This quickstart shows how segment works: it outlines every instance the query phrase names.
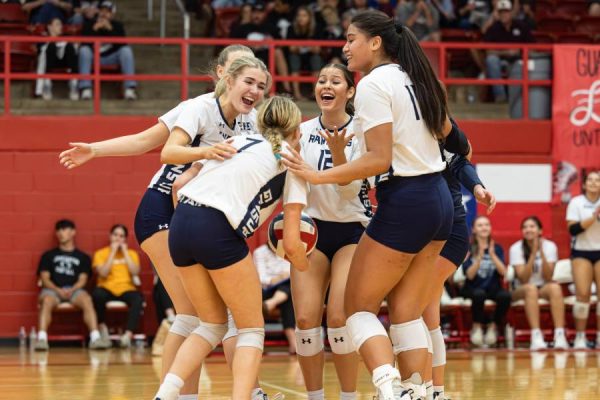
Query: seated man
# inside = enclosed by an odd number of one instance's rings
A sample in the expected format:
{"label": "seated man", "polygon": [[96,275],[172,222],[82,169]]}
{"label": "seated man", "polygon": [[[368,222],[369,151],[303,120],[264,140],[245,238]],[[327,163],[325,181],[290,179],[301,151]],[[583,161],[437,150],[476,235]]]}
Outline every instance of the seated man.
{"label": "seated man", "polygon": [[289,348],[289,354],[296,354],[295,317],[292,300],[290,282],[290,263],[274,254],[266,244],[257,248],[253,254],[253,259],[257,269],[262,286],[263,304],[263,312],[266,317],[277,308],[280,310],[282,323]]}
{"label": "seated man", "polygon": [[38,273],[42,284],[42,288],[39,298],[40,303],[38,339],[34,350],[43,351],[48,350],[47,330],[51,320],[52,311],[62,302],[68,302],[83,311],[84,320],[90,332],[90,349],[102,349],[107,347],[106,343],[102,341],[97,325],[97,319],[90,295],[84,289],[91,271],[89,256],[76,248],[74,241],[76,233],[74,222],[68,220],[61,220],[56,223],[55,230],[59,246],[43,254],[38,269]]}
{"label": "seated man", "polygon": [[32,24],[48,24],[53,18],[59,18],[63,22],[67,22],[67,18],[73,10],[75,1],[73,0],[26,0],[22,7],[23,11],[29,14],[29,22]]}
{"label": "seated man", "polygon": [[[92,20],[86,20],[83,26],[82,32],[82,36],[126,37],[123,24],[113,19],[116,8],[112,2],[104,0],[98,5],[98,16]],[[122,73],[126,75],[131,75],[135,73],[135,63],[133,53],[130,46],[122,44],[117,44],[103,43],[100,47],[100,65],[119,65]],[[93,45],[89,43],[83,43],[79,51],[79,72],[82,74],[90,74],[92,70],[94,53]],[[128,100],[133,100],[137,99],[136,89],[137,84],[134,80],[125,80],[124,85],[125,89],[124,94],[124,98]],[[92,82],[89,80],[81,80],[79,86],[81,90],[81,100],[87,100],[91,99],[93,95],[92,88]]]}

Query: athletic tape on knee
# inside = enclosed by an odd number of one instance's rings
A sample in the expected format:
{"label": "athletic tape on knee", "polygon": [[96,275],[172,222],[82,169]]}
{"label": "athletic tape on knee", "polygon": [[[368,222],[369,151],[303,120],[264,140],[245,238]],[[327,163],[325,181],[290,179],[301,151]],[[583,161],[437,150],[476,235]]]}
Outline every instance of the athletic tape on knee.
{"label": "athletic tape on knee", "polygon": [[181,314],[177,314],[174,321],[169,330],[169,332],[173,333],[186,338],[200,325],[200,319],[196,316]]}
{"label": "athletic tape on knee", "polygon": [[393,324],[390,328],[390,336],[393,346],[394,354],[396,355],[402,352],[419,349],[428,349],[428,341],[427,337],[429,333],[425,330],[421,319],[415,320],[400,324]]}
{"label": "athletic tape on knee", "polygon": [[349,354],[355,351],[352,341],[347,331],[346,326],[336,328],[328,328],[327,332],[330,346],[333,353],[342,355]]}
{"label": "athletic tape on knee", "polygon": [[228,325],[228,329],[223,339],[223,341],[227,340],[238,335],[238,331],[235,322],[231,313],[229,309],[227,311],[228,316],[228,320],[227,325]]}
{"label": "athletic tape on knee", "polygon": [[313,356],[317,354],[322,351],[324,347],[323,340],[322,331],[322,327],[317,327],[315,328],[303,330],[296,328],[295,332],[296,334],[296,351],[298,355],[308,357]]}
{"label": "athletic tape on knee", "polygon": [[442,331],[440,327],[436,328],[436,329],[429,331],[432,342],[433,348],[432,363],[432,367],[442,366],[446,364],[446,348],[444,339]]}
{"label": "athletic tape on knee", "polygon": [[433,349],[432,338],[431,338],[429,330],[423,319],[421,317],[421,321],[423,325],[423,327],[426,333],[427,345],[428,352],[431,354],[433,354]]}
{"label": "athletic tape on knee", "polygon": [[237,330],[237,339],[236,348],[245,347],[253,347],[263,351],[264,347],[265,329],[263,328],[244,328]]}
{"label": "athletic tape on knee", "polygon": [[199,326],[192,332],[201,337],[207,341],[214,349],[222,340],[227,330],[227,323],[219,324],[206,323],[201,321]]}
{"label": "athletic tape on knee", "polygon": [[590,308],[590,304],[588,303],[581,302],[577,301],[575,301],[573,308],[573,314],[574,318],[579,319],[587,319],[589,315]]}
{"label": "athletic tape on knee", "polygon": [[389,337],[385,329],[375,314],[368,312],[357,312],[348,318],[346,322],[347,331],[351,338],[355,349],[358,352],[363,343],[372,337],[379,336]]}

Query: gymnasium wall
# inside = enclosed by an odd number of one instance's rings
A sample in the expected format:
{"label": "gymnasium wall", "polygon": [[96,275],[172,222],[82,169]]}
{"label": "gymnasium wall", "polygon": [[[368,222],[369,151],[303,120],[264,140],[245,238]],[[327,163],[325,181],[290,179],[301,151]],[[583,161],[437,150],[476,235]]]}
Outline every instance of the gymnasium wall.
{"label": "gymnasium wall", "polygon": [[[20,326],[37,326],[37,297],[36,270],[41,253],[55,245],[53,228],[55,221],[61,218],[72,218],[77,224],[77,246],[89,254],[108,244],[108,230],[114,223],[123,223],[132,229],[136,207],[152,175],[159,167],[158,151],[136,157],[98,159],[80,168],[68,171],[58,164],[58,153],[67,147],[70,141],[95,141],[142,130],[157,121],[152,117],[21,117],[1,116],[0,121],[0,179],[3,183],[0,198],[0,222],[3,228],[0,234],[0,337],[16,337]],[[504,200],[492,217],[497,239],[505,248],[518,238],[520,220],[526,215],[537,213],[544,221],[547,235],[553,237],[564,231],[560,214],[563,210],[554,210],[543,197],[535,197],[536,190],[544,192],[552,182],[538,173],[551,166],[551,122],[465,121],[460,124],[468,134],[475,149],[474,161],[480,164],[498,187]],[[145,313],[143,327],[149,335],[157,328],[151,299],[152,275],[148,260],[143,256],[142,286],[148,305]],[[504,164],[541,164],[534,174],[508,175]],[[518,185],[533,192],[534,198],[512,195],[506,179],[525,180]],[[251,245],[264,241],[264,228],[252,241]],[[129,241],[132,248],[139,249],[132,232]],[[561,255],[566,255],[565,241],[558,240],[561,245]],[[498,164],[505,167],[494,168]]]}

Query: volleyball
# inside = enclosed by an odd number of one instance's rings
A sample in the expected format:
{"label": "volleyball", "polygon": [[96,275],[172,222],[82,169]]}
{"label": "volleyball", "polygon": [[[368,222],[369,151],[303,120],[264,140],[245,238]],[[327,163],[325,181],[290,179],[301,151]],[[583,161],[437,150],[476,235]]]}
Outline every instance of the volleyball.
{"label": "volleyball", "polygon": [[[287,259],[283,247],[283,224],[284,214],[282,212],[273,218],[269,226],[268,233],[268,244],[272,251],[274,252],[280,257]],[[316,225],[312,218],[306,214],[302,213],[301,215],[300,228],[300,234],[301,240],[305,246],[307,256],[313,251],[316,245],[318,237],[318,234]]]}

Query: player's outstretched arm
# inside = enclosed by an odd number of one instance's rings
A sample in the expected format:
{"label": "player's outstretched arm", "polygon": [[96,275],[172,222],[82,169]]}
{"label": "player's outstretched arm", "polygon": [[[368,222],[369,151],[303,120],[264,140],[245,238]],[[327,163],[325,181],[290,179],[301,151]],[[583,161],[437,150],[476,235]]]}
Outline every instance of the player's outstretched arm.
{"label": "player's outstretched arm", "polygon": [[75,142],[68,144],[73,147],[59,154],[59,162],[68,169],[72,169],[82,165],[96,157],[121,156],[130,156],[143,154],[165,143],[169,135],[169,131],[166,125],[160,122],[141,132],[135,134],[122,136],[98,142],[91,143]]}
{"label": "player's outstretched arm", "polygon": [[300,271],[304,271],[308,269],[309,265],[308,259],[306,255],[306,249],[301,240],[300,233],[300,228],[301,214],[304,204],[294,203],[287,203],[284,207],[283,247],[287,257],[294,268],[298,269]]}

